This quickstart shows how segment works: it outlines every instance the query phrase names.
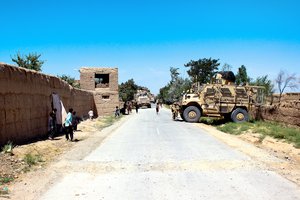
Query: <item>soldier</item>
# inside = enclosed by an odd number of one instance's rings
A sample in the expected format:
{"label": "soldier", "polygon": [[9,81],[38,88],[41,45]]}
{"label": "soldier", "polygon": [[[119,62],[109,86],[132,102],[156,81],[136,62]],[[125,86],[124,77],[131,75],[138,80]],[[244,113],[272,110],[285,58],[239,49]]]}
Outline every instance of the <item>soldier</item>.
{"label": "soldier", "polygon": [[176,102],[171,105],[172,117],[174,121],[176,118],[177,118],[179,110],[179,104]]}

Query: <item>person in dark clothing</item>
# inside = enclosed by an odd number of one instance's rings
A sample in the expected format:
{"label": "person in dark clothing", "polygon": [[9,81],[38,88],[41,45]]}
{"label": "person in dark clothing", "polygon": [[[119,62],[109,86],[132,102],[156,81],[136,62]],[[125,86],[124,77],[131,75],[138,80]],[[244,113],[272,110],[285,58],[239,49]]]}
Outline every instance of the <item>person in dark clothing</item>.
{"label": "person in dark clothing", "polygon": [[120,115],[120,110],[118,106],[116,106],[115,113],[115,117],[119,117]]}
{"label": "person in dark clothing", "polygon": [[160,106],[158,102],[156,105],[156,112],[158,115],[159,112]]}
{"label": "person in dark clothing", "polygon": [[49,113],[48,126],[48,139],[52,140],[54,137],[56,130],[56,116],[54,112],[53,111]]}
{"label": "person in dark clothing", "polygon": [[136,103],[135,107],[136,111],[136,113],[138,113],[139,105]]}
{"label": "person in dark clothing", "polygon": [[77,126],[79,122],[79,120],[77,116],[76,115],[76,111],[73,111],[72,114],[72,123],[73,131],[77,131]]}

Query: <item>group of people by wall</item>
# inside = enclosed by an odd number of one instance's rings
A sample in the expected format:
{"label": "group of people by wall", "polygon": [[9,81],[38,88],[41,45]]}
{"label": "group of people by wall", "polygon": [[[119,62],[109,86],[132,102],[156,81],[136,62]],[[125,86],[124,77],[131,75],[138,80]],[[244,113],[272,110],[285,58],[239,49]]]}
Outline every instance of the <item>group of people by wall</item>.
{"label": "group of people by wall", "polygon": [[74,111],[71,107],[69,110],[66,117],[63,122],[63,124],[58,124],[57,121],[57,109],[54,108],[49,114],[48,129],[48,137],[51,141],[57,135],[64,133],[67,141],[68,140],[73,141],[74,130],[75,131],[77,131],[77,126],[78,124],[82,119],[76,115],[76,111]]}

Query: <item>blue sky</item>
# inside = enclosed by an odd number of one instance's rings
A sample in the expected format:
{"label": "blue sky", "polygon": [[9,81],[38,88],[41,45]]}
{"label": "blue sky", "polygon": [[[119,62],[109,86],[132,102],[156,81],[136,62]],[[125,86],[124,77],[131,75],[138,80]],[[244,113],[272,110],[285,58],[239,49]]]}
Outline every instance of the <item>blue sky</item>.
{"label": "blue sky", "polygon": [[146,1],[138,0],[123,1],[111,0],[107,1],[85,0],[60,1],[14,0],[0,0],[0,27],[0,62],[12,64],[11,57],[17,53],[26,54],[33,52],[42,54],[41,59],[46,61],[42,69],[45,74],[59,75],[66,74],[79,79],[78,69],[83,66],[108,67],[119,67],[119,83],[132,78],[140,85],[147,86],[154,93],[158,93],[159,89],[167,84],[170,79],[169,67],[178,67],[182,76],[187,78],[186,69],[183,65],[191,60],[211,57],[220,60],[221,66],[226,63],[232,66],[235,73],[241,65],[246,65],[249,75],[253,78],[267,74],[273,81],[280,70],[284,70],[289,73],[296,73],[300,78],[300,1],[292,0],[279,1],[239,0],[182,1],[158,0]]}

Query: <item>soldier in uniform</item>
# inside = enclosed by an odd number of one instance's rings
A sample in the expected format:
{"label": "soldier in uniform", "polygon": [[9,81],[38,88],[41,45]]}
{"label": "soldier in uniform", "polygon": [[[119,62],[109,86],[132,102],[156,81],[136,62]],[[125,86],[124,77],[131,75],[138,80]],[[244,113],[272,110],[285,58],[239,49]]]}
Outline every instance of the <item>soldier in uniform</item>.
{"label": "soldier in uniform", "polygon": [[179,106],[178,102],[176,102],[171,105],[172,116],[173,120],[176,120],[177,117],[179,112]]}

